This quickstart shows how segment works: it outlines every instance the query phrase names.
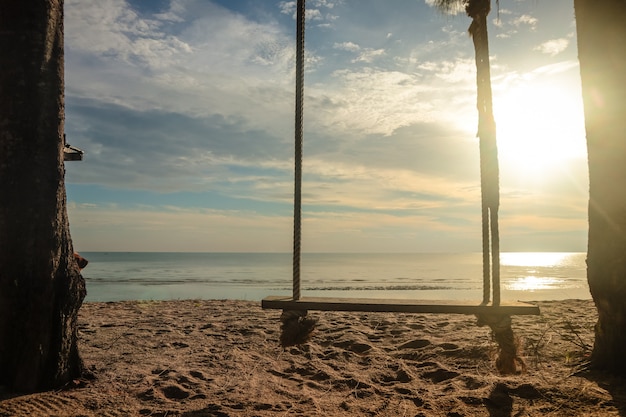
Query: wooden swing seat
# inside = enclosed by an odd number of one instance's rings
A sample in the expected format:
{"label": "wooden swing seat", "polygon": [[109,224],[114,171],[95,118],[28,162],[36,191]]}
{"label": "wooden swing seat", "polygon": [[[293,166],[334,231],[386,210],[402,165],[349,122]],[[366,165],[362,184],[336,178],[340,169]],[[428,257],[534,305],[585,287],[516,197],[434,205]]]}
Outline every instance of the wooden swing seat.
{"label": "wooden swing seat", "polygon": [[466,314],[476,315],[480,314],[501,315],[540,315],[539,306],[522,302],[502,302],[496,306],[489,304],[476,304],[476,301],[428,300],[356,298],[312,297],[302,297],[296,300],[288,296],[268,296],[262,300],[262,308],[267,309],[298,310],[339,311],[384,312]]}

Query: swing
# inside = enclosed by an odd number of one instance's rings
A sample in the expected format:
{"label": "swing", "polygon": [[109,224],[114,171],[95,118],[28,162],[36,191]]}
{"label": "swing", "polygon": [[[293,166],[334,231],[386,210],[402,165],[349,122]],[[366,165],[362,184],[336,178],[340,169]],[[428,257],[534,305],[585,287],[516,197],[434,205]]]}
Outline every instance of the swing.
{"label": "swing", "polygon": [[[442,313],[473,314],[482,318],[491,317],[504,318],[513,315],[540,315],[539,306],[522,302],[508,301],[504,302],[500,300],[499,244],[498,221],[497,213],[499,202],[497,163],[497,155],[495,145],[495,136],[493,143],[484,143],[481,135],[481,167],[483,254],[483,302],[450,300],[436,301],[363,298],[302,297],[300,288],[301,200],[303,125],[304,56],[305,14],[305,0],[298,0],[297,21],[296,94],[295,125],[295,169],[293,267],[293,296],[268,296],[262,300],[262,309],[283,309],[283,319],[302,319],[308,310],[333,311],[390,312],[413,313]],[[492,169],[486,169],[487,164],[491,164]]]}

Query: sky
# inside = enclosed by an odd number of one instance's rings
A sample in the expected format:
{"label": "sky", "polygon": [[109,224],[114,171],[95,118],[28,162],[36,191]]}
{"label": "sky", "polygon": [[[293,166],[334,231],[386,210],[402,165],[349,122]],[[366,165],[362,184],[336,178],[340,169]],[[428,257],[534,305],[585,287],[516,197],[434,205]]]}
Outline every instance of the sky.
{"label": "sky", "polygon": [[[294,173],[295,1],[267,0],[65,0],[66,142],[85,151],[83,162],[66,162],[66,184],[71,233],[76,251],[288,252],[292,251]],[[477,130],[475,63],[468,16],[445,14],[431,6],[432,0],[307,0],[302,211],[302,250],[306,252],[477,252],[481,250],[480,182]],[[570,0],[500,0],[489,16],[491,70],[501,175],[500,236],[502,251],[586,251],[588,176],[573,4]]]}

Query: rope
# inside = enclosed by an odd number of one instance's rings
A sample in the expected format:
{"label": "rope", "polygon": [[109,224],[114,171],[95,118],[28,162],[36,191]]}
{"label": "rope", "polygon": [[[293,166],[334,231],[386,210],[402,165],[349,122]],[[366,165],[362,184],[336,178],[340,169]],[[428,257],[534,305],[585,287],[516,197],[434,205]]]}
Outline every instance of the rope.
{"label": "rope", "polygon": [[491,291],[490,286],[490,267],[491,263],[490,258],[490,247],[489,249],[490,242],[489,233],[490,235],[489,226],[489,210],[484,201],[484,196],[482,199],[482,251],[483,281],[483,304],[488,304],[490,300],[490,295]]}
{"label": "rope", "polygon": [[497,208],[490,211],[491,217],[490,222],[491,226],[492,256],[492,269],[493,291],[493,306],[499,306],[501,301],[500,296],[500,254],[499,241],[498,218],[498,213]]}
{"label": "rope", "polygon": [[294,193],[294,223],[293,246],[293,300],[299,300],[301,295],[300,282],[301,238],[301,199],[302,177],[302,167],[303,127],[303,107],[304,85],[304,46],[305,24],[305,0],[298,0],[297,15],[297,42],[296,65],[296,91],[295,114],[295,158]]}
{"label": "rope", "polygon": [[[304,57],[305,35],[305,0],[297,0],[297,37],[296,60],[296,89],[295,112],[295,153],[294,162],[295,166],[294,183],[294,222],[293,245],[293,300],[299,300],[301,296],[301,280],[300,275],[301,253],[301,203],[303,147],[303,112],[304,82]],[[281,328],[280,343],[284,347],[302,344],[308,341],[316,325],[316,320],[306,318],[307,314],[306,310],[298,311],[283,311],[281,318]]]}
{"label": "rope", "polygon": [[314,330],[317,320],[306,318],[307,314],[307,310],[301,310],[299,311],[283,311],[280,319],[282,324],[281,329],[280,342],[283,347],[298,345],[305,343],[309,340]]}
{"label": "rope", "polygon": [[483,303],[487,304],[490,299],[490,281],[493,280],[493,305],[500,305],[500,260],[498,220],[499,198],[499,172],[496,137],[496,128],[493,114],[487,30],[487,15],[490,9],[489,2],[480,2],[483,6],[478,8],[467,8],[466,12],[473,19],[469,31],[474,43],[477,72],[477,106],[479,118],[477,137],[479,136],[480,156],[482,230],[483,270]]}
{"label": "rope", "polygon": [[494,338],[498,344],[498,356],[496,360],[496,367],[502,375],[518,374],[526,370],[526,365],[520,354],[519,340],[514,334],[511,325],[511,317],[506,315],[478,315],[478,326],[483,326],[488,325],[491,329]]}

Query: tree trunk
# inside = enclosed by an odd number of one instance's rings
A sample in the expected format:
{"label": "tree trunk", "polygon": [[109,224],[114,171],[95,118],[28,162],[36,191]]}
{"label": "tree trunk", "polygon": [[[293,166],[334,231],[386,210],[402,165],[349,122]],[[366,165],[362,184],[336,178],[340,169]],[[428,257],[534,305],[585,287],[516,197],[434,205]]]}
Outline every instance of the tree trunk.
{"label": "tree trunk", "polygon": [[587,140],[590,188],[587,272],[589,287],[599,315],[595,331],[595,343],[592,355],[592,366],[599,369],[607,369],[626,376],[626,361],[623,356],[626,349],[626,193],[623,188],[626,178],[626,0],[575,0],[575,10]]}
{"label": "tree trunk", "polygon": [[63,0],[29,0],[25,1],[4,1],[0,4],[0,153],[0,384],[9,390],[30,392],[60,386],[81,374],[82,364],[77,348],[77,315],[85,295],[84,281],[74,260],[66,206],[63,155],[64,109]]}

